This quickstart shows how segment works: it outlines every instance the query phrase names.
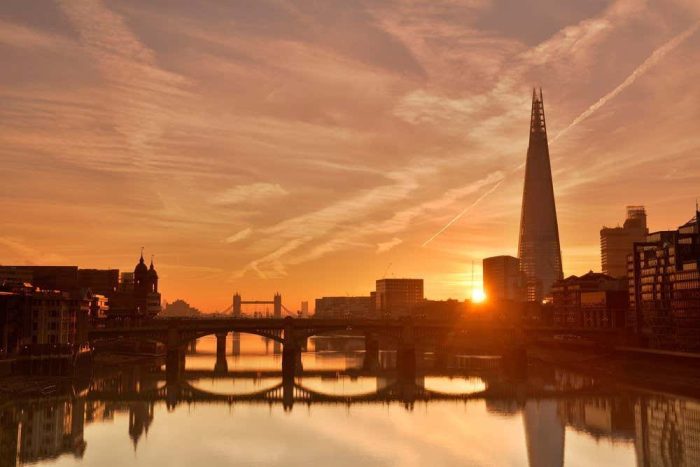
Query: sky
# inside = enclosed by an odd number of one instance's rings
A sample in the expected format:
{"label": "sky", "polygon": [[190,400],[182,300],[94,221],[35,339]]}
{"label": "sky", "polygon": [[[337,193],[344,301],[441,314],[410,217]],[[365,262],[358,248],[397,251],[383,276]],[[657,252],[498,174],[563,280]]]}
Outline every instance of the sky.
{"label": "sky", "polygon": [[366,295],[380,277],[423,277],[429,299],[466,298],[481,284],[481,260],[489,255],[516,254],[532,87],[543,89],[565,275],[600,270],[599,229],[623,223],[626,205],[646,205],[651,230],[675,228],[693,216],[700,185],[700,3],[695,0],[357,0],[232,0],[228,1],[154,0],[1,0],[0,5],[0,200],[0,264],[76,264],[80,267],[134,269],[142,245],[155,260],[165,301],[181,298],[208,312],[226,309],[235,290],[246,299],[269,299],[279,291],[287,308],[297,310],[301,301],[329,295]]}

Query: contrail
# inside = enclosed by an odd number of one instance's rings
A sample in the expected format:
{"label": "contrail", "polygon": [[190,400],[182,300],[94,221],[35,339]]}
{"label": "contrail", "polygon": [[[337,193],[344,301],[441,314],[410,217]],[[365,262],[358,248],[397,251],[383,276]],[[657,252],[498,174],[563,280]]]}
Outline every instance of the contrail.
{"label": "contrail", "polygon": [[[619,85],[614,89],[600,99],[577,117],[565,128],[558,133],[551,141],[552,144],[574,127],[587,118],[624,90],[631,85],[640,77],[672,51],[680,45],[696,32],[700,27],[700,22],[697,22],[686,30],[680,33],[658,48]],[[440,235],[465,214],[476,206],[485,198],[495,191],[506,179],[509,175],[525,166],[525,162],[521,164],[513,170],[470,205],[452,219],[436,233],[421,245],[423,248]]]}
{"label": "contrail", "polygon": [[552,143],[556,141],[571,129],[590,116],[609,101],[615,97],[625,89],[631,85],[640,77],[672,51],[680,45],[696,32],[700,27],[700,22],[697,23],[675,36],[663,45],[658,48],[640,65],[619,85],[592,105],[572,121],[567,127],[562,130],[552,139]]}
{"label": "contrail", "polygon": [[470,205],[468,206],[451,220],[441,229],[421,245],[424,247],[437,237],[457,221],[465,214],[479,204],[480,202],[494,191],[505,181],[506,177],[505,176],[495,184],[489,190],[484,193]]}

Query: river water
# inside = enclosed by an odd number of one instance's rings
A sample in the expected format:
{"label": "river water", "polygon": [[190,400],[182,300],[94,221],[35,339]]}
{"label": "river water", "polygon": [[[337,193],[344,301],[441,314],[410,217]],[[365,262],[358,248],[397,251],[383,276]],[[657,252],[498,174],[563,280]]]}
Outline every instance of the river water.
{"label": "river water", "polygon": [[188,353],[184,377],[174,390],[159,368],[127,365],[118,370],[99,372],[77,386],[71,395],[50,395],[6,402],[0,411],[0,466],[31,464],[59,466],[213,466],[236,465],[439,466],[443,465],[510,466],[700,466],[700,401],[647,391],[599,385],[594,379],[560,369],[530,370],[525,378],[504,376],[496,360],[454,356],[443,366],[431,365],[431,355],[422,357],[415,380],[405,381],[391,372],[393,353],[381,352],[382,369],[375,372],[352,370],[362,367],[362,343],[352,339],[314,339],[302,358],[304,373],[286,382],[278,372],[282,360],[274,343],[253,335],[227,336],[227,373],[215,375],[216,339],[200,338],[195,352]]}

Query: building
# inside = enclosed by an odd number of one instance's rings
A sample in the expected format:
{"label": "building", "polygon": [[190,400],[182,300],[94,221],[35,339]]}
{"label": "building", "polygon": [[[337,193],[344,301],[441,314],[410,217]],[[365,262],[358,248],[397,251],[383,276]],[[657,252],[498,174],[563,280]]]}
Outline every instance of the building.
{"label": "building", "polygon": [[17,282],[26,282],[30,283],[35,287],[45,290],[50,290],[73,291],[79,289],[78,280],[78,266],[42,266],[28,265],[26,266],[4,266],[0,267],[0,282],[7,279]]}
{"label": "building", "polygon": [[700,351],[700,213],[696,210],[695,217],[674,231],[662,231],[649,234],[644,242],[634,242],[632,253],[628,257],[628,285],[630,306],[629,323],[643,340],[653,348],[689,351]]}
{"label": "building", "polygon": [[380,279],[376,281],[375,310],[382,316],[396,316],[409,315],[417,305],[421,304],[424,300],[424,292],[423,279],[392,279]]}
{"label": "building", "polygon": [[119,284],[119,269],[107,269],[103,270],[99,269],[78,269],[77,273],[78,275],[78,287],[82,289],[89,289],[92,293],[102,295],[108,297],[112,296],[118,290]]}
{"label": "building", "polygon": [[613,277],[627,277],[627,257],[632,251],[634,242],[644,242],[648,233],[647,222],[647,218],[644,206],[627,206],[627,217],[622,227],[613,227],[615,228],[603,227],[600,231],[600,240],[602,272]]}
{"label": "building", "polygon": [[142,253],[133,273],[122,273],[120,282],[116,293],[110,298],[109,307],[109,317],[115,319],[125,319],[136,320],[153,318],[161,312],[161,296],[158,290],[159,277],[154,267],[154,262],[151,258],[150,267],[146,266]]}
{"label": "building", "polygon": [[482,262],[483,276],[483,285],[485,294],[488,300],[493,301],[519,301],[523,299],[523,282],[519,259],[511,256],[504,255],[486,258]]}
{"label": "building", "polygon": [[573,275],[554,283],[552,290],[553,323],[558,326],[596,328],[615,328],[624,327],[628,306],[628,294],[625,287],[625,281],[600,273],[589,272],[581,277]]}
{"label": "building", "polygon": [[87,349],[87,337],[90,308],[90,299],[86,294],[53,290],[43,290],[26,283],[11,285],[6,282],[0,295],[0,315],[2,319],[2,343],[5,356],[56,354],[74,355]]}
{"label": "building", "polygon": [[369,317],[372,313],[370,296],[340,296],[338,297],[323,297],[315,300],[315,318],[327,318],[331,319],[342,318],[356,318]]}
{"label": "building", "polygon": [[303,301],[301,302],[300,313],[300,317],[304,318],[308,318],[309,316],[309,302],[307,301]]}
{"label": "building", "polygon": [[563,277],[563,273],[558,228],[546,128],[542,94],[541,89],[538,95],[534,89],[533,94],[529,140],[526,163],[518,252],[521,270],[525,276],[526,297],[527,301],[540,301],[549,294],[552,284]]}
{"label": "building", "polygon": [[465,316],[468,310],[468,302],[455,300],[456,299],[438,300],[428,300],[426,299],[415,306],[412,310],[411,314],[416,317],[420,318],[437,319],[456,319]]}

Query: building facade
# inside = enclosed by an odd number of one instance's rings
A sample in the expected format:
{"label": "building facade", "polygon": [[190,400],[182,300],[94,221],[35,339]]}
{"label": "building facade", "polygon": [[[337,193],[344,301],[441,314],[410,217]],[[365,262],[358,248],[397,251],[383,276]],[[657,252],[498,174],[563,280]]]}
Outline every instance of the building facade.
{"label": "building facade", "polygon": [[644,206],[627,206],[627,217],[622,227],[603,227],[600,232],[601,264],[603,273],[617,278],[627,276],[627,257],[632,251],[634,242],[644,242],[648,233],[646,212]]}
{"label": "building facade", "polygon": [[625,328],[625,319],[628,308],[628,296],[624,281],[601,273],[595,273],[591,271],[581,277],[573,275],[554,283],[552,290],[552,301],[553,321],[554,325],[579,328]]}
{"label": "building facade", "polygon": [[339,296],[337,297],[323,297],[315,300],[315,318],[322,318],[337,319],[348,318],[363,318],[372,316],[371,301],[369,296]]}
{"label": "building facade", "polygon": [[392,279],[380,279],[376,281],[375,308],[376,312],[381,316],[399,316],[410,315],[414,308],[419,305],[424,301],[424,290],[423,279]]}
{"label": "building facade", "polygon": [[523,291],[523,278],[520,268],[520,263],[519,259],[511,256],[504,255],[486,258],[482,261],[483,279],[483,285],[486,296],[489,301],[519,301],[524,298]]}
{"label": "building facade", "polygon": [[695,217],[674,231],[662,231],[649,234],[644,242],[634,243],[632,252],[628,257],[628,285],[630,305],[629,322],[636,332],[653,348],[688,351],[700,351],[700,216],[697,211]]}
{"label": "building facade", "polygon": [[563,278],[563,274],[555,200],[554,196],[542,93],[540,88],[539,96],[534,89],[533,94],[529,142],[527,154],[521,216],[518,253],[520,260],[520,266],[525,278],[526,297],[527,301],[540,301],[549,295],[553,282]]}

